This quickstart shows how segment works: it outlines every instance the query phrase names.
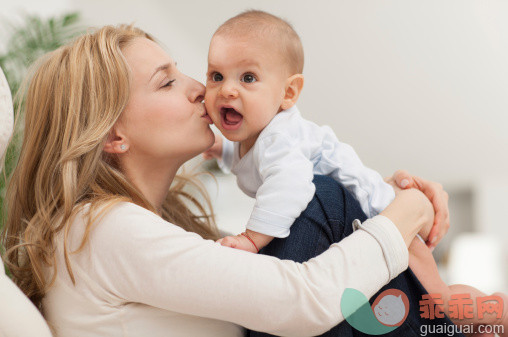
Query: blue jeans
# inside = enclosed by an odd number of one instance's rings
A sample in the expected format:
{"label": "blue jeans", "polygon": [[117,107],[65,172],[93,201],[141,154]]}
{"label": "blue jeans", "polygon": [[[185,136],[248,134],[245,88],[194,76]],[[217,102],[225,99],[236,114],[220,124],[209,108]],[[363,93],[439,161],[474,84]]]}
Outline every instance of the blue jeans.
{"label": "blue jeans", "polygon": [[[363,222],[366,218],[357,200],[341,185],[330,177],[322,176],[315,176],[313,181],[316,187],[316,194],[305,210],[291,227],[291,234],[286,238],[282,239],[274,238],[260,253],[298,262],[304,262],[322,253],[333,243],[338,242],[353,232],[352,223],[354,219],[359,219]],[[375,295],[371,299],[371,304],[382,291],[393,288],[401,290],[407,295],[410,303],[410,311],[406,320],[402,325],[390,333],[382,336],[399,336],[404,337],[421,336],[419,328],[423,325],[454,325],[449,318],[429,320],[420,318],[419,301],[426,292],[411,270],[408,269],[385,286]],[[354,329],[345,320],[343,322],[322,335],[327,337],[338,336],[370,336]],[[272,336],[268,334],[254,331],[248,331],[248,337]],[[454,335],[464,337],[463,333]],[[427,336],[431,336],[430,332]]]}

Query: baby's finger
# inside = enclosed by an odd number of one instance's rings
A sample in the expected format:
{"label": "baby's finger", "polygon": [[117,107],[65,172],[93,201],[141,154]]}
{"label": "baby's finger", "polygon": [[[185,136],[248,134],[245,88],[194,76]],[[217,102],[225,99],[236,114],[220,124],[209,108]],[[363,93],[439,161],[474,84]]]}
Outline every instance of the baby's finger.
{"label": "baby's finger", "polygon": [[224,237],[221,243],[224,247],[225,246],[233,248],[236,248],[237,244],[237,240],[231,237]]}

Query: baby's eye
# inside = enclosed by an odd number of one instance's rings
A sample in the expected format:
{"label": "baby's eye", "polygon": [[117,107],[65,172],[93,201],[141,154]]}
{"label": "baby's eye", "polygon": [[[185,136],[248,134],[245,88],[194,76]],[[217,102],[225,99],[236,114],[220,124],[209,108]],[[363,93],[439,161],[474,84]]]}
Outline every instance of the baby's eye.
{"label": "baby's eye", "polygon": [[252,74],[245,74],[244,76],[243,74],[242,80],[243,82],[248,83],[252,83],[256,82],[256,79],[254,75]]}
{"label": "baby's eye", "polygon": [[213,73],[211,77],[214,82],[219,82],[223,80],[223,78],[222,74],[216,72],[214,73]]}

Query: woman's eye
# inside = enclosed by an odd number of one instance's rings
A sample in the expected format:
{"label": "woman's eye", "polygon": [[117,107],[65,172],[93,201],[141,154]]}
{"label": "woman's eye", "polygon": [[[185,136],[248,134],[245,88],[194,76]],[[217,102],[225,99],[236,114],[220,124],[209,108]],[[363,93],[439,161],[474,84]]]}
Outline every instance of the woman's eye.
{"label": "woman's eye", "polygon": [[172,86],[173,82],[175,82],[175,80],[171,80],[169,81],[163,85],[162,86],[161,88],[169,87]]}
{"label": "woman's eye", "polygon": [[222,74],[218,73],[213,73],[212,76],[212,80],[215,82],[219,82],[223,80],[223,78]]}
{"label": "woman's eye", "polygon": [[250,74],[246,74],[242,77],[242,81],[246,83],[252,83],[256,81],[256,77],[255,79],[254,75]]}

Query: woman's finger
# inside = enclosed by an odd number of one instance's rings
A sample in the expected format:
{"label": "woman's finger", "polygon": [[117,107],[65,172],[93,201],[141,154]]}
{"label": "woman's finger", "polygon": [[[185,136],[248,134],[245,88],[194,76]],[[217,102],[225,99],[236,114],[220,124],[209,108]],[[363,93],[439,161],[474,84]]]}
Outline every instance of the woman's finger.
{"label": "woman's finger", "polygon": [[444,237],[449,228],[448,194],[444,190],[441,184],[425,180],[417,176],[413,176],[404,170],[399,170],[394,173],[393,178],[398,186],[405,189],[413,187],[418,189],[423,192],[432,203],[435,213],[435,218],[433,226],[427,239],[427,245],[431,248],[435,247],[440,240]]}
{"label": "woman's finger", "polygon": [[448,202],[448,195],[444,190],[441,184],[424,180],[418,177],[414,177],[415,183],[419,188],[429,199],[434,207],[435,213],[434,225],[429,235],[427,243],[429,247],[435,247],[448,231],[450,224]]}
{"label": "woman's finger", "polygon": [[442,185],[437,183],[425,180],[417,176],[410,175],[406,170],[397,170],[392,177],[386,179],[387,182],[402,189],[415,188],[423,192],[431,202],[433,206],[435,214],[434,223],[432,228],[427,238],[427,244],[429,248],[435,247],[448,231],[450,225],[448,203],[448,195],[444,190]]}
{"label": "woman's finger", "polygon": [[446,216],[446,217],[443,221],[435,223],[434,227],[435,229],[435,235],[431,237],[430,236],[429,247],[434,248],[444,237],[449,229],[450,225],[450,223],[449,216]]}
{"label": "woman's finger", "polygon": [[398,170],[394,173],[393,177],[398,187],[402,188],[400,189],[405,189],[414,187],[414,183],[413,176],[409,174],[406,170]]}
{"label": "woman's finger", "polygon": [[434,224],[428,236],[426,243],[429,248],[433,249],[435,246],[435,244],[438,240],[438,233],[439,227]]}

